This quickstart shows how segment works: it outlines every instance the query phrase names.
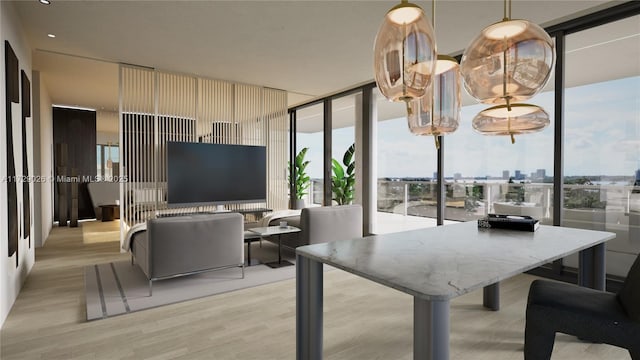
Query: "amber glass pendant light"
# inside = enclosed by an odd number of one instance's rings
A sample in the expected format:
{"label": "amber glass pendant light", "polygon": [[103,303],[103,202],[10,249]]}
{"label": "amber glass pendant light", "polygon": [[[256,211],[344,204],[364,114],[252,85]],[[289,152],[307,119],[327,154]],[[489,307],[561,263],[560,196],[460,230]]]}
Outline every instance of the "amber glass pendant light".
{"label": "amber glass pendant light", "polygon": [[480,112],[472,121],[472,125],[475,130],[486,135],[509,135],[512,143],[516,143],[514,135],[535,132],[544,129],[550,122],[548,115],[542,108],[534,105],[514,103],[529,99],[541,90],[549,80],[555,59],[555,50],[550,36],[539,26],[526,20],[511,20],[511,0],[504,0],[504,17],[502,21],[488,26],[471,43],[464,52],[461,63],[461,71],[467,92],[482,103],[500,104]]}
{"label": "amber glass pendant light", "polygon": [[540,131],[550,124],[549,116],[544,109],[536,105],[524,104],[512,104],[509,109],[506,105],[500,105],[489,108],[482,111],[473,119],[472,125],[475,130],[485,135],[509,135],[512,143],[515,143],[514,135],[530,133]]}
{"label": "amber glass pendant light", "polygon": [[464,81],[465,88],[470,95],[482,103],[493,104],[507,104],[527,100],[540,91],[549,80],[555,59],[555,51],[551,37],[539,26],[526,20],[517,19],[511,20],[511,0],[504,0],[504,16],[503,20],[487,27],[475,38],[465,50],[461,62],[461,71]]}
{"label": "amber glass pendant light", "polygon": [[377,85],[381,93],[388,99],[395,102],[402,101],[406,102],[423,97],[431,83],[435,69],[436,57],[436,47],[435,38],[432,27],[427,20],[422,8],[405,0],[401,0],[401,3],[392,8],[386,15],[376,37],[374,49],[374,74]]}
{"label": "amber glass pendant light", "polygon": [[[433,135],[434,137],[436,148],[439,148],[438,136],[454,132],[458,127],[460,119],[461,101],[460,89],[461,87],[461,79],[458,62],[455,58],[445,55],[437,55],[437,60],[433,85],[427,91],[424,97],[414,100],[409,103],[408,117],[408,124],[410,132],[417,135]],[[432,3],[432,21],[435,30],[435,0]]]}

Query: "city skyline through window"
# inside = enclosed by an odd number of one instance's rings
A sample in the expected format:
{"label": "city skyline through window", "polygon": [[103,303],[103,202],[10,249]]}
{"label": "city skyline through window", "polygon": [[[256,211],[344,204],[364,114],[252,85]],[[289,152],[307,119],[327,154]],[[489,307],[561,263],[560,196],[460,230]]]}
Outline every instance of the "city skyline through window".
{"label": "city skyline through window", "polygon": [[[587,176],[626,177],[635,181],[635,173],[640,167],[640,76],[624,78],[579,86],[566,89],[565,114],[565,176]],[[471,121],[476,114],[487,106],[483,104],[463,106],[460,126],[456,132],[445,137],[445,178],[502,178],[506,170],[515,180],[517,172],[528,179],[533,173],[538,178],[543,171],[545,176],[553,176],[553,124],[538,133],[517,136],[515,145],[506,136],[484,136],[472,130]],[[406,117],[378,122],[378,132],[386,135],[378,142],[378,173],[380,178],[433,178],[436,160],[432,137],[413,136],[407,128]],[[305,147],[316,149],[309,158],[309,173],[312,178],[322,178],[322,137],[315,133],[304,134],[298,133],[298,149]],[[354,127],[333,129],[333,143],[340,148],[346,147],[353,142]],[[541,106],[553,117],[554,91],[547,91],[537,95],[531,102]]]}

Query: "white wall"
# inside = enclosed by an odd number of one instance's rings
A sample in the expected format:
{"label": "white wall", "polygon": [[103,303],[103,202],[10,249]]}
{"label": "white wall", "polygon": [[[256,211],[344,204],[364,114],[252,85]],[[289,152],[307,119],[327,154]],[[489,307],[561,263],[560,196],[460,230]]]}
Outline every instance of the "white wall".
{"label": "white wall", "polygon": [[119,116],[118,112],[102,111],[96,111],[96,140],[97,144],[106,144],[110,143],[115,145],[115,144],[119,143]]}
{"label": "white wall", "polygon": [[[34,144],[34,165],[33,174],[44,179],[53,179],[53,135],[52,112],[52,102],[49,96],[46,86],[43,81],[39,71],[33,71],[32,81]],[[46,241],[53,224],[53,180],[34,183],[34,202],[41,205],[36,207],[34,230],[36,247],[42,247]]]}
{"label": "white wall", "polygon": [[119,143],[119,134],[117,133],[105,132],[96,132],[96,144],[101,144],[106,145],[110,143],[111,145],[115,145]]}
{"label": "white wall", "polygon": [[[21,229],[19,236],[18,253],[8,258],[8,228],[7,189],[6,182],[0,182],[0,324],[3,324],[23,284],[35,261],[35,248],[34,244],[29,248],[29,241],[22,238],[25,230]],[[24,33],[17,13],[10,2],[0,1],[0,35],[2,42],[0,59],[4,59],[4,39],[9,41],[19,61],[19,66],[32,81],[31,54],[31,49]],[[22,175],[22,130],[20,106],[13,104],[13,126],[14,152],[17,164],[16,169],[16,175]],[[4,123],[0,127],[0,177],[7,175],[6,127]],[[2,118],[6,118],[5,97],[6,99],[4,62],[2,62],[2,81],[0,93],[0,110]],[[27,134],[28,152],[31,171],[33,171],[33,153],[31,128],[32,118],[28,118]],[[21,213],[22,184],[18,183],[18,189],[19,213]],[[27,229],[31,240],[33,237],[33,221],[31,229]],[[16,269],[16,256],[18,256],[19,265]],[[33,209],[35,204],[31,203],[31,209]],[[22,222],[22,215],[18,218]]]}

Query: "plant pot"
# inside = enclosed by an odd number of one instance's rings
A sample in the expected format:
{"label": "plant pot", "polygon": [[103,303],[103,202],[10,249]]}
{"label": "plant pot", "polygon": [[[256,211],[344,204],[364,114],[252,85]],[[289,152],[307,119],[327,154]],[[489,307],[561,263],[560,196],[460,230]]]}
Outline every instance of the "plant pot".
{"label": "plant pot", "polygon": [[302,209],[306,207],[305,200],[303,199],[295,199],[292,205],[292,209]]}

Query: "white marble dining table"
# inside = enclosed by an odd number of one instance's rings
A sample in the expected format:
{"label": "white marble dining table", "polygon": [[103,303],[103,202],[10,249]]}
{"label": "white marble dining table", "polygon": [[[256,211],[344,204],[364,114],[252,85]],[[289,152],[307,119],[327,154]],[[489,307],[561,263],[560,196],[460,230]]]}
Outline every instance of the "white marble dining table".
{"label": "white marble dining table", "polygon": [[605,242],[616,237],[614,233],[552,226],[541,226],[534,232],[478,228],[474,221],[424,229],[309,245],[296,248],[296,353],[299,360],[322,360],[323,324],[323,264],[327,264],[408,294],[414,297],[414,322],[413,347],[414,359],[443,360],[449,359],[449,312],[451,299],[484,287],[484,306],[494,310],[499,308],[499,282],[505,279],[576,252],[580,252],[579,284],[597,289],[603,290],[605,285]]}

